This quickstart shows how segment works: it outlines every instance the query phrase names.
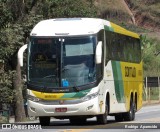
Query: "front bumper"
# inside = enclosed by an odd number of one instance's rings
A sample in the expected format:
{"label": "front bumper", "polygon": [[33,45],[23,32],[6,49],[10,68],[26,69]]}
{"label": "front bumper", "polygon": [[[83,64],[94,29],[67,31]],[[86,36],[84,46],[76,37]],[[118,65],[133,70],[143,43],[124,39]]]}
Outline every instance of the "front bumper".
{"label": "front bumper", "polygon": [[[90,100],[80,103],[76,104],[68,104],[68,105],[66,104],[62,105],[58,104],[54,105],[56,104],[48,104],[50,105],[46,104],[37,102],[35,102],[28,100],[28,110],[29,116],[50,116],[54,117],[59,116],[68,116],[85,115],[95,115],[99,114],[100,110],[98,102],[98,97],[94,98]],[[67,111],[65,112],[56,112],[55,109],[57,108],[67,108]]]}

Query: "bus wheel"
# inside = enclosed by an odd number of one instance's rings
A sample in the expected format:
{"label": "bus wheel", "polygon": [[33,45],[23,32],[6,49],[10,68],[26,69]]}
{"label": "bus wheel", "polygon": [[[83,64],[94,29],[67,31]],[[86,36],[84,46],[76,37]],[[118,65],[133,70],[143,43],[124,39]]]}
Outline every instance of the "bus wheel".
{"label": "bus wheel", "polygon": [[39,117],[40,124],[43,126],[49,126],[50,122],[50,117]]}
{"label": "bus wheel", "polygon": [[108,106],[106,102],[105,109],[105,113],[100,115],[97,115],[97,123],[100,124],[107,124],[107,120],[108,110]]}
{"label": "bus wheel", "polygon": [[124,120],[127,121],[131,121],[135,119],[135,114],[136,108],[134,107],[136,107],[134,102],[132,100],[130,104],[130,108],[129,112],[125,113],[124,114]]}
{"label": "bus wheel", "polygon": [[123,115],[122,114],[119,114],[115,115],[115,119],[118,123],[119,122],[123,121]]}
{"label": "bus wheel", "polygon": [[74,117],[69,119],[71,124],[75,125],[80,124],[85,124],[87,119],[86,118],[82,118]]}

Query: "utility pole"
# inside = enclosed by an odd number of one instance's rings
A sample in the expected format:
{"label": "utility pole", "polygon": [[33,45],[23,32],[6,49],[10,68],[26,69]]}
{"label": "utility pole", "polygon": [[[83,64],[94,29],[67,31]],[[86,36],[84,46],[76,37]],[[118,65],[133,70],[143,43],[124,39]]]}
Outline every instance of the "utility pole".
{"label": "utility pole", "polygon": [[148,87],[147,82],[148,84],[147,80],[148,81],[146,76],[145,80],[146,78],[146,86],[145,91],[146,97],[146,101],[148,101]]}

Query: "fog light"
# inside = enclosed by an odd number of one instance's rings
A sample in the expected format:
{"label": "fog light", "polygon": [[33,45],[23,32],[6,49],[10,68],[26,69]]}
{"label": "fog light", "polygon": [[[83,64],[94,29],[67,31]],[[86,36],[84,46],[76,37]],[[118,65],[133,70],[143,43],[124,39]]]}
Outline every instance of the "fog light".
{"label": "fog light", "polygon": [[87,111],[93,108],[94,105],[89,106],[87,107]]}

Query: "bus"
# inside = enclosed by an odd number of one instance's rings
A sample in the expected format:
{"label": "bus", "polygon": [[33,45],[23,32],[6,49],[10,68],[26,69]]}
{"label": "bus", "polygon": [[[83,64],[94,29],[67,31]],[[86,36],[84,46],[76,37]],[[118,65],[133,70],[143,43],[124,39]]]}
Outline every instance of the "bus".
{"label": "bus", "polygon": [[[33,29],[30,34],[30,41],[27,47],[28,52],[27,65],[27,86],[28,108],[29,116],[34,116],[39,117],[40,125],[49,125],[51,117],[58,119],[69,119],[71,124],[80,123],[85,123],[88,118],[96,117],[97,124],[107,124],[107,116],[115,116],[115,121],[131,121],[135,119],[135,114],[142,106],[142,98],[143,76],[141,53],[141,44],[139,35],[109,21],[96,18],[58,18],[56,19],[51,19],[40,21]],[[21,55],[20,59],[24,59]]]}

